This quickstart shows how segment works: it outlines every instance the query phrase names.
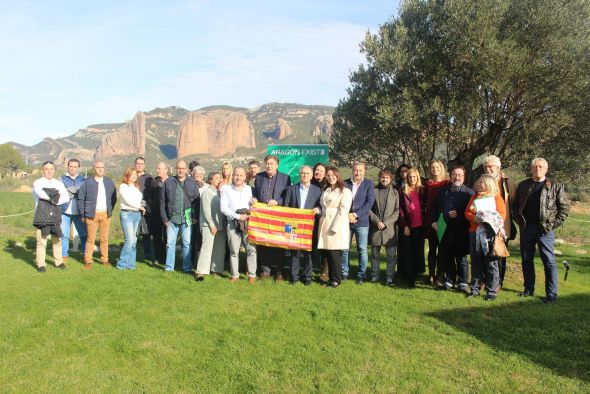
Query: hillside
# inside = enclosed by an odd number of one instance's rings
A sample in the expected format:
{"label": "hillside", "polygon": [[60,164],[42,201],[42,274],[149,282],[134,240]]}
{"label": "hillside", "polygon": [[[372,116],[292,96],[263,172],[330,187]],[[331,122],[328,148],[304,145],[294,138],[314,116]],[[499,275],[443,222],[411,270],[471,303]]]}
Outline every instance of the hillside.
{"label": "hillside", "polygon": [[159,160],[170,161],[178,159],[178,153],[187,158],[198,158],[200,162],[215,166],[226,160],[241,163],[253,157],[260,158],[264,153],[268,144],[317,143],[320,139],[327,140],[332,132],[332,115],[334,108],[329,106],[313,106],[285,103],[269,103],[252,109],[223,106],[211,106],[192,111],[176,106],[156,108],[146,112],[138,111],[131,119],[118,123],[93,124],[81,129],[69,136],[55,139],[47,138],[33,146],[11,143],[31,165],[38,165],[46,160],[52,160],[62,166],[69,158],[78,157],[87,164],[98,158],[105,160],[109,167],[120,169],[130,163],[130,157],[141,155],[146,157],[148,166],[154,166]]}

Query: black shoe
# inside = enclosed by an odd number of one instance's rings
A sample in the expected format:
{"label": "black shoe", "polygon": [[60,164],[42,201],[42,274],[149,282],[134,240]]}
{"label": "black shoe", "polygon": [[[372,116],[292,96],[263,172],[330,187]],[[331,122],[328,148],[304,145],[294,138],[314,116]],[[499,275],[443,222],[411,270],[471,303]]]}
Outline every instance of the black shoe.
{"label": "black shoe", "polygon": [[58,268],[63,270],[66,269],[66,265],[63,263],[55,267]]}
{"label": "black shoe", "polygon": [[364,283],[364,279],[360,278],[359,277],[356,281],[357,286],[358,285],[362,285]]}
{"label": "black shoe", "polygon": [[298,281],[296,280],[290,279],[288,283],[291,285],[295,285]]}
{"label": "black shoe", "polygon": [[204,279],[205,279],[203,275],[195,275],[195,281],[199,282],[200,281],[204,281]]}
{"label": "black shoe", "polygon": [[304,285],[306,286],[310,286],[312,284],[312,280],[311,279],[307,279],[304,281]]}
{"label": "black shoe", "polygon": [[332,282],[326,287],[331,288],[335,288],[339,287],[339,284],[336,282]]}
{"label": "black shoe", "polygon": [[394,282],[391,280],[387,280],[385,284],[390,287],[393,287],[394,286]]}
{"label": "black shoe", "polygon": [[349,278],[349,276],[344,276],[343,274],[342,278],[343,282],[344,280],[348,280]]}
{"label": "black shoe", "polygon": [[484,299],[486,301],[492,301],[496,300],[496,296],[494,295],[486,295]]}
{"label": "black shoe", "polygon": [[45,267],[43,265],[42,267],[38,267],[37,270],[38,273],[45,273],[46,271]]}
{"label": "black shoe", "polygon": [[466,295],[467,298],[471,298],[478,297],[479,295],[479,293],[471,292]]}
{"label": "black shoe", "polygon": [[379,282],[379,278],[372,278],[371,281],[371,283],[377,283]]}
{"label": "black shoe", "polygon": [[408,285],[408,289],[415,289],[416,287],[415,283],[409,283]]}
{"label": "black shoe", "polygon": [[555,298],[544,297],[541,299],[544,304],[549,304],[558,302],[557,301],[557,299]]}
{"label": "black shoe", "polygon": [[531,297],[533,296],[533,292],[529,292],[528,290],[524,290],[523,292],[519,293],[519,296],[522,297]]}

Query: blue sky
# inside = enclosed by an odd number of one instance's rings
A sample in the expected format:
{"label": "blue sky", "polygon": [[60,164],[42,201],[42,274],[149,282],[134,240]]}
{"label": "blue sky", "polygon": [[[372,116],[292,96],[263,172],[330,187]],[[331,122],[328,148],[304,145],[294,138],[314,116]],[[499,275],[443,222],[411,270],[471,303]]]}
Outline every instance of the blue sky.
{"label": "blue sky", "polygon": [[29,145],[37,143],[45,136],[58,137],[69,135],[93,123],[121,122],[132,117],[136,111],[175,105],[194,110],[205,106],[220,104],[252,108],[268,102],[287,102],[334,105],[345,95],[349,74],[365,59],[358,51],[367,29],[375,33],[378,26],[398,11],[398,1],[222,1],[79,1],[0,1],[0,82],[0,142],[13,141]]}

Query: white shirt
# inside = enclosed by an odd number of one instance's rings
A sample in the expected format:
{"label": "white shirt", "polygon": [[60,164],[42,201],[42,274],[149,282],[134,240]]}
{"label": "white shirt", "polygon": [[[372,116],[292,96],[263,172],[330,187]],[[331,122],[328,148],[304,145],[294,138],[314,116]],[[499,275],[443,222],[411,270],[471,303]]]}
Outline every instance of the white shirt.
{"label": "white shirt", "polygon": [[250,200],[252,197],[251,187],[244,183],[240,189],[236,189],[233,185],[224,185],[220,191],[220,207],[223,214],[229,218],[235,219],[239,219],[240,215],[234,212],[241,208],[250,209]]}
{"label": "white shirt", "polygon": [[137,211],[141,207],[141,203],[143,196],[140,190],[133,184],[129,185],[125,183],[121,183],[119,190],[119,194],[121,198],[120,208],[123,210],[132,210]]}
{"label": "white shirt", "polygon": [[359,180],[356,184],[352,179],[352,193],[353,199],[354,199],[359,188],[361,184],[364,179],[363,177],[361,180]]}
{"label": "white shirt", "polygon": [[69,195],[62,182],[54,178],[50,179],[44,178],[46,177],[41,177],[33,182],[33,194],[35,202],[36,207],[39,199],[46,200],[51,200],[47,194],[43,189],[46,188],[53,188],[59,191],[59,196],[58,205],[60,205],[69,202]]}
{"label": "white shirt", "polygon": [[95,179],[98,183],[98,188],[96,206],[96,212],[105,212],[107,211],[106,200],[106,193],[104,183],[104,178],[100,177],[102,178],[95,178]]}
{"label": "white shirt", "polygon": [[306,188],[303,184],[300,184],[299,190],[300,200],[300,204],[299,208],[304,209],[310,186],[309,184]]}

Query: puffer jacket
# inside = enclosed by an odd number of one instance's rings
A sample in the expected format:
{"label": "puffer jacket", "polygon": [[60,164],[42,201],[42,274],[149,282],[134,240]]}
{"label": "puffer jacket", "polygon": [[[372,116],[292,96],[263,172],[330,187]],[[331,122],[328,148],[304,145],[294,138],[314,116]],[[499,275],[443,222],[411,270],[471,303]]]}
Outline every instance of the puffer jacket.
{"label": "puffer jacket", "polygon": [[[570,201],[562,184],[556,180],[552,179],[546,178],[541,192],[540,203],[540,223],[544,230],[548,232],[561,225],[562,225],[568,215],[570,208]],[[519,183],[516,193],[514,208],[516,222],[520,227],[524,227],[526,223],[523,212],[528,198],[534,187],[534,180],[530,178]]]}

